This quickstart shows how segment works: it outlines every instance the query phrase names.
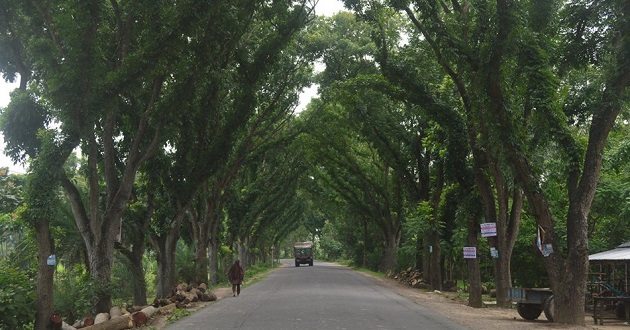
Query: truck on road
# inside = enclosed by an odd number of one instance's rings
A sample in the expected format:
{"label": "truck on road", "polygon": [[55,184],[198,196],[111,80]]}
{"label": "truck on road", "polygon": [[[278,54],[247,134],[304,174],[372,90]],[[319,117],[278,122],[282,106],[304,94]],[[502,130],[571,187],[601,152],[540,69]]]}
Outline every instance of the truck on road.
{"label": "truck on road", "polygon": [[299,267],[302,264],[308,264],[309,266],[313,266],[313,243],[310,241],[306,241],[304,242],[295,242],[294,245],[295,267]]}

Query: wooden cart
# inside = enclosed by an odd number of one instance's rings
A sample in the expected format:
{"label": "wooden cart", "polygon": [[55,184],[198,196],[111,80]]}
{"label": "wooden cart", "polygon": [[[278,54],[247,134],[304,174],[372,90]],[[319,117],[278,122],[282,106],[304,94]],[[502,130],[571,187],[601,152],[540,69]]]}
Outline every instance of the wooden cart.
{"label": "wooden cart", "polygon": [[522,318],[529,320],[533,320],[539,317],[544,312],[545,316],[549,321],[553,322],[554,307],[553,306],[553,294],[551,289],[547,288],[515,288],[511,287],[508,292],[508,298],[517,304],[517,311]]}

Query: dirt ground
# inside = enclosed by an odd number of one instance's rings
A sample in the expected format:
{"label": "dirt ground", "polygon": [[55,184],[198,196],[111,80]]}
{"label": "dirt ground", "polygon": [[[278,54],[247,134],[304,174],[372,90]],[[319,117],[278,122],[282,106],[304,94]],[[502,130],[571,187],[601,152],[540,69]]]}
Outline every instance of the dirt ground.
{"label": "dirt ground", "polygon": [[[605,319],[603,325],[594,325],[593,318],[588,314],[585,319],[585,326],[580,326],[549,323],[542,314],[537,320],[529,321],[522,319],[518,314],[516,309],[500,308],[490,305],[483,308],[474,308],[466,306],[465,303],[456,298],[456,294],[447,292],[427,292],[423,290],[415,289],[390,278],[380,278],[362,273],[372,280],[375,284],[387,287],[400,295],[408,298],[418,304],[473,330],[490,330],[501,329],[520,330],[543,329],[602,330],[611,330],[630,329],[622,320]],[[139,329],[152,329],[159,330],[164,328],[167,323],[167,315],[158,315],[146,326]],[[217,301],[226,298],[231,298],[231,288],[217,288],[212,290],[217,297]],[[209,303],[198,303],[192,306],[194,311],[213,303]]]}

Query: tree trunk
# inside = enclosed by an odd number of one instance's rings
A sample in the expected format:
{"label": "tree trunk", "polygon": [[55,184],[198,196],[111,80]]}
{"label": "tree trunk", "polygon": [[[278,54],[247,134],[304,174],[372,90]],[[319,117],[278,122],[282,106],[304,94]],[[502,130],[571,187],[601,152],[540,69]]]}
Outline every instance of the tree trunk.
{"label": "tree trunk", "polygon": [[176,203],[177,212],[170,224],[168,231],[160,236],[155,235],[151,237],[151,242],[157,252],[158,275],[157,278],[157,298],[164,298],[170,296],[172,290],[175,288],[176,276],[175,257],[177,245],[179,239],[181,223],[188,208],[188,204],[184,205]]}
{"label": "tree trunk", "polygon": [[365,268],[369,268],[368,256],[370,251],[371,251],[370,243],[371,241],[369,237],[368,222],[368,220],[363,217],[362,218],[362,231],[363,247],[362,252],[361,259],[360,259],[362,263],[361,266]]}
{"label": "tree trunk", "polygon": [[144,246],[143,242],[139,243],[137,242],[132,244],[131,251],[121,248],[119,250],[127,259],[127,265],[131,271],[132,277],[131,279],[133,288],[133,305],[145,305],[147,302],[147,295],[145,273],[143,264]]}
{"label": "tree trunk", "polygon": [[208,246],[207,242],[202,244],[195,242],[195,275],[193,281],[197,283],[197,284],[202,283],[208,283],[208,270],[209,262],[207,252],[207,246]]}
{"label": "tree trunk", "polygon": [[422,264],[423,266],[422,270],[422,274],[424,282],[431,283],[431,274],[432,272],[430,258],[430,254],[433,250],[432,245],[432,241],[429,234],[429,230],[425,230],[425,231],[422,237],[423,245],[423,260]]}
{"label": "tree trunk", "polygon": [[159,244],[158,242],[157,261],[157,298],[164,298],[170,296],[175,285],[176,278],[175,257],[176,244],[171,243],[172,240],[171,233],[162,238],[158,238]]}
{"label": "tree trunk", "polygon": [[112,308],[111,292],[108,288],[111,280],[111,273],[113,254],[113,240],[109,243],[104,242],[101,244],[97,244],[94,251],[88,251],[91,267],[90,266],[91,276],[94,281],[96,287],[96,291],[95,295],[96,301],[93,307],[93,313],[107,312]]}
{"label": "tree trunk", "polygon": [[217,216],[213,217],[214,220],[211,226],[211,231],[209,239],[210,240],[209,247],[209,282],[211,285],[215,285],[218,283],[219,279],[218,275],[219,263],[218,253],[219,249],[219,235],[218,231],[220,222]]}
{"label": "tree trunk", "polygon": [[38,254],[37,298],[35,302],[36,310],[34,330],[51,330],[52,326],[51,317],[54,313],[53,300],[53,275],[56,266],[51,266],[47,265],[48,258],[53,252],[53,242],[50,234],[49,223],[49,218],[43,217],[37,221],[35,225]]}
{"label": "tree trunk", "polygon": [[130,261],[129,266],[132,274],[133,294],[133,305],[144,305],[148,302],[147,295],[147,291],[146,284],[145,273],[143,265],[143,251],[140,255],[137,250],[141,250],[144,251],[144,246],[140,247],[134,244],[133,249],[133,258],[128,260]]}
{"label": "tree trunk", "polygon": [[385,234],[385,252],[381,262],[380,269],[385,272],[389,271],[394,270],[397,263],[398,250],[400,239],[400,230],[394,229],[388,230]]}
{"label": "tree trunk", "polygon": [[420,230],[417,234],[416,242],[415,247],[416,247],[415,260],[415,268],[420,270],[421,268],[424,272],[424,267],[425,263],[423,262],[424,256],[424,246],[422,237],[422,233]]}
{"label": "tree trunk", "polygon": [[431,286],[432,290],[442,290],[442,280],[441,257],[441,253],[439,233],[437,228],[431,228],[429,236],[429,242],[431,249],[428,255],[429,263],[429,283]]}
{"label": "tree trunk", "polygon": [[194,204],[195,206],[190,209],[189,216],[191,223],[194,248],[194,273],[192,281],[198,283],[208,283],[208,266],[209,262],[207,253],[209,241],[208,241],[210,221],[210,209],[212,206],[212,199],[209,192],[205,189],[201,189],[201,191],[198,195]]}
{"label": "tree trunk", "polygon": [[[469,288],[468,289],[469,296],[468,305],[475,308],[479,308],[483,307],[481,287],[481,279],[479,258],[470,259],[466,259],[467,264]],[[475,214],[468,215],[467,246],[474,247],[478,247],[478,225]]]}
{"label": "tree trunk", "polygon": [[[554,305],[554,322],[561,323],[585,325],[584,319],[585,299],[587,276],[587,267],[582,266],[588,264],[588,258],[576,258],[566,267],[566,271],[561,274],[554,274],[549,276],[552,281],[552,288],[554,297],[553,301]],[[582,265],[578,265],[580,262]]]}
{"label": "tree trunk", "polygon": [[124,315],[119,317],[111,319],[102,323],[97,324],[81,328],[83,330],[121,330],[134,328],[136,326],[133,319],[132,319],[131,315]]}

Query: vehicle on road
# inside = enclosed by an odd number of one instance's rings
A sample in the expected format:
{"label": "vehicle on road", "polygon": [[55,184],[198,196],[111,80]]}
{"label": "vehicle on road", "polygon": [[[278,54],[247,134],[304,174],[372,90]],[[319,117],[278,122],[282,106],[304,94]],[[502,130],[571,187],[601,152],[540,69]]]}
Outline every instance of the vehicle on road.
{"label": "vehicle on road", "polygon": [[309,266],[313,266],[313,243],[310,241],[306,241],[304,242],[295,242],[294,247],[295,267],[299,267],[302,264],[308,264]]}

